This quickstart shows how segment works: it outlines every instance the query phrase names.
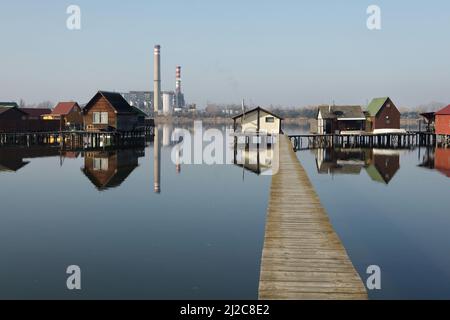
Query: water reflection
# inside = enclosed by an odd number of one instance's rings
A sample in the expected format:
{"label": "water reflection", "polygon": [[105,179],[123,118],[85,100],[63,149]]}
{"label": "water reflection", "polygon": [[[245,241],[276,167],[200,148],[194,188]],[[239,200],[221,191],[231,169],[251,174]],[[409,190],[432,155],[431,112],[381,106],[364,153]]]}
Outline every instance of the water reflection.
{"label": "water reflection", "polygon": [[14,152],[11,152],[7,150],[4,150],[0,149],[0,172],[15,172],[19,170],[25,166],[30,162],[28,161],[24,161],[22,157]]}
{"label": "water reflection", "polygon": [[277,155],[278,155],[277,145],[275,142],[275,137],[246,137],[251,140],[250,144],[247,140],[241,141],[243,137],[236,137],[233,144],[233,165],[241,167],[245,170],[258,175],[273,175],[278,169]]}
{"label": "water reflection", "polygon": [[368,152],[364,150],[358,149],[316,149],[316,160],[317,170],[319,174],[328,174],[332,175],[341,174],[360,174],[362,168],[366,165],[368,156]]}
{"label": "water reflection", "polygon": [[371,151],[372,155],[366,167],[366,171],[372,180],[380,183],[389,184],[397,172],[400,168],[400,154],[394,150],[390,150],[374,149]]}
{"label": "water reflection", "polygon": [[68,151],[64,151],[54,147],[30,146],[32,147],[4,147],[0,148],[0,172],[16,172],[20,170],[26,166],[31,162],[27,160],[37,158],[54,157],[59,156],[60,160],[60,164],[61,166],[66,158],[76,158],[79,156],[79,152]]}
{"label": "water reflection", "polygon": [[435,169],[437,170],[448,177],[450,177],[450,149],[446,149],[440,148],[435,150]]}
{"label": "water reflection", "polygon": [[98,190],[102,191],[120,186],[134,170],[134,169],[138,167],[138,157],[145,157],[144,148],[141,149],[110,150],[106,151],[90,151],[85,153],[84,160],[84,166],[81,170],[91,182]]}
{"label": "water reflection", "polygon": [[400,168],[400,156],[399,152],[395,150],[373,149],[316,149],[316,163],[318,174],[339,175],[359,175],[364,168],[372,181],[389,184],[397,172]]}
{"label": "water reflection", "polygon": [[160,130],[159,128],[155,128],[154,133],[154,145],[153,149],[154,155],[153,161],[154,171],[154,192],[156,193],[160,193],[161,191],[161,186],[160,182],[161,174],[161,155],[160,134]]}
{"label": "water reflection", "polygon": [[419,158],[421,161],[419,167],[435,170],[446,176],[450,178],[450,149],[446,148],[427,148],[423,155],[419,154]]}
{"label": "water reflection", "polygon": [[[81,170],[97,189],[103,191],[120,186],[138,166],[138,159],[145,156],[145,146],[126,149],[102,149],[86,151],[80,150],[64,150],[54,147],[8,147],[0,148],[0,173],[17,172],[27,166],[33,158],[52,157],[60,157],[59,165],[63,166],[65,159],[75,159],[81,156],[85,162]],[[387,184],[391,183],[400,168],[401,151],[390,149],[336,149],[331,148],[311,150],[315,156],[317,173],[327,175],[360,175],[362,171],[366,172],[372,181]],[[243,169],[243,173],[248,172],[258,175],[270,175],[274,173],[275,153],[273,145],[264,143],[252,143],[248,145],[236,141],[229,147],[233,149],[233,164]],[[182,141],[174,142],[172,139],[180,128],[165,124],[155,128],[154,137],[150,143],[153,147],[153,191],[160,194],[162,189],[161,182],[161,155],[164,150],[174,155],[173,164],[176,174],[181,174],[181,163]],[[445,176],[450,177],[450,149],[435,148],[419,149],[418,166],[439,171]]]}

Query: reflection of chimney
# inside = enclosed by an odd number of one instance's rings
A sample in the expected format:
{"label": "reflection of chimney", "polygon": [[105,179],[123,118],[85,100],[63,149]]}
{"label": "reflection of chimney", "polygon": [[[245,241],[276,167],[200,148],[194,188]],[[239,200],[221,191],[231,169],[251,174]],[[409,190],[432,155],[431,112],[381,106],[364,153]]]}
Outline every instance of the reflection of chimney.
{"label": "reflection of chimney", "polygon": [[162,146],[165,147],[170,146],[171,134],[172,129],[170,125],[166,124],[164,124],[163,127],[162,142]]}
{"label": "reflection of chimney", "polygon": [[155,127],[154,140],[154,192],[156,193],[160,193],[161,191],[160,181],[161,167],[160,161],[161,159],[160,149],[159,136],[159,131],[158,127]]}
{"label": "reflection of chimney", "polygon": [[154,111],[156,114],[160,110],[161,88],[161,80],[160,59],[160,45],[156,45],[154,49]]}
{"label": "reflection of chimney", "polygon": [[176,173],[180,174],[179,173],[181,172],[180,155],[180,148],[178,144],[176,146]]}

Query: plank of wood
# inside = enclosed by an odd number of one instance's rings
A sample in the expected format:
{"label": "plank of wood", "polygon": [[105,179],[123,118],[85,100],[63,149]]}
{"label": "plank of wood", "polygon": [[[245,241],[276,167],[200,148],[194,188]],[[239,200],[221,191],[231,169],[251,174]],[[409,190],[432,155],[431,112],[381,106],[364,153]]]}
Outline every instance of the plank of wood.
{"label": "plank of wood", "polygon": [[343,245],[330,222],[327,214],[305,171],[298,160],[291,143],[285,135],[279,135],[279,154],[275,160],[279,169],[272,179],[261,265],[259,289],[259,298],[263,300],[282,299],[294,300],[327,299],[347,300],[352,299],[362,300],[367,298],[367,292],[359,275],[356,271]]}

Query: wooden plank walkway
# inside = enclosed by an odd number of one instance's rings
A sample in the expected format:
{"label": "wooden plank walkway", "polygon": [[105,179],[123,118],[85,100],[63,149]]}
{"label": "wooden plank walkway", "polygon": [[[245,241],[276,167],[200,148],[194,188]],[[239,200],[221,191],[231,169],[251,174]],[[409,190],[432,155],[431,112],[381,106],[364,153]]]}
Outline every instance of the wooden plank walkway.
{"label": "wooden plank walkway", "polygon": [[317,299],[321,300],[330,299],[355,299],[360,300],[367,299],[367,293],[362,281],[352,264],[339,238],[335,232],[324,209],[321,204],[319,198],[299,161],[287,136],[279,135],[279,158],[275,160],[279,165],[279,171],[272,179],[262,259],[259,289],[259,298],[263,300],[286,299],[304,300]]}

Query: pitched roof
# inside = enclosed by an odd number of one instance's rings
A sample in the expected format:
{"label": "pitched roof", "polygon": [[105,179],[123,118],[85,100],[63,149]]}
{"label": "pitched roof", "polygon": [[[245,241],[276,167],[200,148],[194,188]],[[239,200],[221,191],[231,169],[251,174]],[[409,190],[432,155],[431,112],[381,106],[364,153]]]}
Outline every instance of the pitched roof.
{"label": "pitched roof", "polygon": [[103,91],[98,91],[96,95],[91,99],[85,107],[84,110],[86,110],[90,109],[98,97],[101,96],[105,98],[113,108],[118,112],[116,113],[132,113],[136,112],[134,110],[123,97],[120,93],[111,92]]}
{"label": "pitched roof", "polygon": [[389,98],[390,97],[384,97],[380,98],[374,98],[368,106],[367,111],[368,111],[370,116],[376,116],[386,102]]}
{"label": "pitched roof", "polygon": [[51,113],[51,109],[43,108],[20,108],[18,109],[26,113],[30,116],[37,117],[39,117],[45,114],[49,114]]}
{"label": "pitched roof", "polygon": [[0,114],[2,114],[11,110],[18,110],[24,114],[24,115],[28,114],[26,113],[19,108],[15,107],[10,107],[0,106]]}
{"label": "pitched roof", "polygon": [[318,109],[323,119],[335,119],[339,118],[358,119],[366,119],[361,106],[319,106]]}
{"label": "pitched roof", "polygon": [[130,106],[133,108],[134,112],[138,114],[139,115],[141,115],[147,117],[148,115],[142,110],[134,106]]}
{"label": "pitched roof", "polygon": [[255,112],[259,110],[264,112],[277,118],[281,120],[283,120],[284,119],[277,115],[276,115],[273,113],[260,107],[255,107],[257,108],[252,109],[234,117],[231,119],[237,119],[242,117],[248,114]]}
{"label": "pitched roof", "polygon": [[442,109],[437,112],[436,111],[436,115],[450,115],[450,105],[448,105],[448,106]]}
{"label": "pitched roof", "polygon": [[0,105],[0,114],[1,114],[7,111],[11,110],[11,108],[9,107],[1,107]]}
{"label": "pitched roof", "polygon": [[56,115],[65,115],[69,114],[74,107],[78,105],[76,102],[61,102],[57,104],[57,105],[54,109],[51,114]]}
{"label": "pitched roof", "polygon": [[15,102],[0,102],[0,107],[17,107],[17,108],[19,107],[17,103]]}

